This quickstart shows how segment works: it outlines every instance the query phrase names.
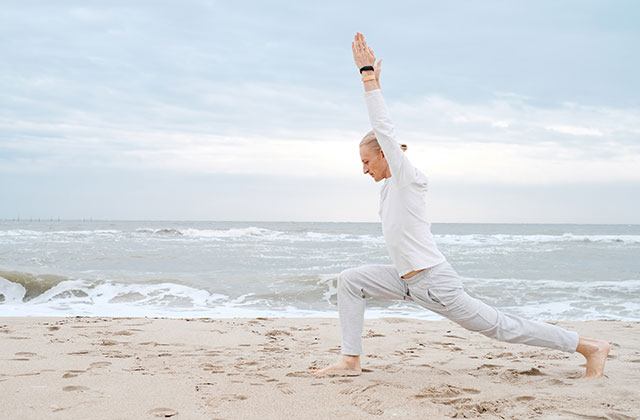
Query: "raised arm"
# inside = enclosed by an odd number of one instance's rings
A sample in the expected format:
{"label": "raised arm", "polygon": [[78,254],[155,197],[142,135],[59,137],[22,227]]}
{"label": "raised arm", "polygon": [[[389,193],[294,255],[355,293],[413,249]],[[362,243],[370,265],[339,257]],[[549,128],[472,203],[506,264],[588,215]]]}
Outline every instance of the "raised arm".
{"label": "raised arm", "polygon": [[415,169],[404,153],[400,145],[396,140],[394,129],[388,110],[380,89],[380,82],[381,60],[376,61],[374,52],[366,43],[364,37],[361,33],[357,33],[352,44],[352,49],[355,63],[359,70],[370,65],[374,70],[365,70],[361,72],[369,118],[379,144],[389,165],[392,176],[392,180],[400,185],[406,185],[415,179]]}

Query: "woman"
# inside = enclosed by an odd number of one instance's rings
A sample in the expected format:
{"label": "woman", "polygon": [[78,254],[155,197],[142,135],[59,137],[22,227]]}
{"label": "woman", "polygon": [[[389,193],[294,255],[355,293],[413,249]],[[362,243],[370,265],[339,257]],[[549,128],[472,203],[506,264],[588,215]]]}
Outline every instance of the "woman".
{"label": "woman", "polygon": [[577,351],[586,358],[586,378],[603,376],[604,365],[611,345],[603,340],[581,337],[577,333],[547,323],[531,321],[499,311],[466,293],[458,275],[435,245],[426,216],[425,196],[427,189],[427,177],[414,167],[395,140],[393,126],[380,90],[379,78],[380,66],[376,61],[373,51],[368,47],[362,34],[356,33],[352,47],[354,60],[362,75],[369,116],[373,129],[360,143],[360,152],[364,173],[369,175],[377,182],[384,180],[380,200],[380,214],[384,237],[393,265],[369,265],[343,271],[338,277],[338,305],[342,336],[341,361],[316,372],[316,376],[333,375],[357,375],[361,374],[362,332],[366,298],[411,300],[457,323],[467,329],[501,341],[545,347],[572,353]]}

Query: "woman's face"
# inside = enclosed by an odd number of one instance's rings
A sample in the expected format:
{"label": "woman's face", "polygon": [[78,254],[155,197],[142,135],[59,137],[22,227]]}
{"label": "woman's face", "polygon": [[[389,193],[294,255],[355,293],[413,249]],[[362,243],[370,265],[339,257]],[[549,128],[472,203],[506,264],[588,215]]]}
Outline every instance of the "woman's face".
{"label": "woman's face", "polygon": [[366,146],[360,146],[360,155],[363,166],[363,173],[371,176],[375,182],[378,182],[386,177],[388,170],[388,165],[383,153],[382,150]]}

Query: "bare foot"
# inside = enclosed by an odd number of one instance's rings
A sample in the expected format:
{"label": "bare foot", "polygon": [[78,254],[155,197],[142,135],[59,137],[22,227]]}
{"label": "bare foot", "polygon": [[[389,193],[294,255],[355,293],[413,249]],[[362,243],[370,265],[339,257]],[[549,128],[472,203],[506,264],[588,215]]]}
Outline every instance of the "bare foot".
{"label": "bare foot", "polygon": [[360,356],[353,356],[343,355],[342,359],[338,362],[322,369],[316,371],[312,374],[317,377],[334,376],[359,376],[362,372],[360,364]]}
{"label": "bare foot", "polygon": [[589,338],[580,337],[578,346],[576,351],[582,354],[586,359],[586,372],[583,378],[598,378],[603,376],[604,372],[604,366],[611,347],[607,341]]}

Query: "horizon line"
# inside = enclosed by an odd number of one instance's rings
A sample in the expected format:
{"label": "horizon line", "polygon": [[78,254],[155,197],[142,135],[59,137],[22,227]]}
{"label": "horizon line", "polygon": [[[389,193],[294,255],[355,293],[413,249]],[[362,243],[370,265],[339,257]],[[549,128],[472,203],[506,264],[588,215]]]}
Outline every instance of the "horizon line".
{"label": "horizon line", "polygon": [[[72,218],[68,219],[62,218],[21,218],[0,218],[0,222],[101,222],[198,222],[221,223],[337,223],[380,224],[380,221],[321,221],[299,220],[225,220],[203,219],[132,219]],[[474,224],[497,225],[617,225],[640,226],[640,223],[627,223],[623,222],[613,223],[591,223],[569,222],[468,222],[442,222],[434,221],[430,224]]]}

